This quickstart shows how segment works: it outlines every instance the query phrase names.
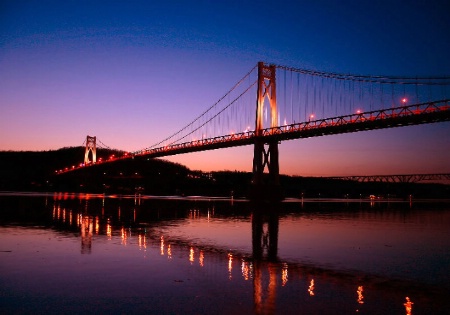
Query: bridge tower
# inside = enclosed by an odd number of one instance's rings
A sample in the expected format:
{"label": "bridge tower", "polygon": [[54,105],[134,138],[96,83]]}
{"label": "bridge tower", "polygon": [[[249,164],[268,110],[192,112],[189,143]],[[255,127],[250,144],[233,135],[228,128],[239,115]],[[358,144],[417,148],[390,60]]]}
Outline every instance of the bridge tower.
{"label": "bridge tower", "polygon": [[89,152],[92,152],[92,163],[96,164],[96,136],[92,137],[88,135],[87,136],[86,141],[86,145],[84,162],[85,164],[89,164],[90,163],[89,156]]}
{"label": "bridge tower", "polygon": [[[278,116],[276,94],[276,81],[275,77],[276,69],[275,65],[266,65],[262,62],[258,62],[258,80],[257,95],[256,112],[255,135],[253,167],[252,194],[252,198],[257,200],[263,197],[266,199],[281,199],[281,190],[279,180],[279,164],[278,141],[271,140],[269,141],[264,140],[262,133],[263,130],[264,104],[266,97],[270,106],[270,127],[276,127],[278,124]],[[267,165],[268,174],[263,173]]]}

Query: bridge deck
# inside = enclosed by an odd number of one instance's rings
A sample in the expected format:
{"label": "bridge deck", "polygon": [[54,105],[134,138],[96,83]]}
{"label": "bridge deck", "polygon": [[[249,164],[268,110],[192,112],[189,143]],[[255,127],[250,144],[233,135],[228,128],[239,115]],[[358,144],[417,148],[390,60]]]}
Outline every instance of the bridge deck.
{"label": "bridge deck", "polygon": [[[327,135],[348,133],[406,126],[433,123],[437,122],[450,121],[450,100],[439,101],[426,103],[359,113],[348,115],[322,119],[263,129],[260,135],[256,135],[254,131],[232,134],[217,137],[191,141],[178,144],[173,144],[165,146],[137,152],[121,157],[114,158],[100,163],[106,163],[129,158],[154,158],[194,152],[249,145],[254,144],[256,137],[262,137],[268,143],[274,141],[281,141],[322,136]],[[71,168],[57,171],[58,174],[78,169],[79,167]]]}
{"label": "bridge deck", "polygon": [[[435,102],[367,112],[316,120],[271,128],[263,129],[261,135],[267,142],[276,141],[280,141],[321,136],[397,127],[430,123],[446,121],[450,121],[450,105],[448,100]],[[142,151],[135,154],[135,156],[158,157],[193,152],[218,149],[223,148],[248,145],[253,144],[256,136],[254,131],[239,133],[198,140],[156,148],[146,151]]]}

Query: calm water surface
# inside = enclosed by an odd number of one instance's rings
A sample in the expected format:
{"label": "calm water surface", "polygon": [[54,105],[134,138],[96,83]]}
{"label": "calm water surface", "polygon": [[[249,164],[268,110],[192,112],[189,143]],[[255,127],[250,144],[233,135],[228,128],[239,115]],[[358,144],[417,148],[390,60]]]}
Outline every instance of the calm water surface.
{"label": "calm water surface", "polygon": [[450,310],[450,204],[443,203],[344,201],[302,202],[298,200],[271,206],[256,206],[243,201],[197,198],[183,199],[142,196],[112,196],[77,194],[26,194],[0,193],[0,310],[1,314],[32,313],[48,314],[77,313],[219,314],[448,314]]}

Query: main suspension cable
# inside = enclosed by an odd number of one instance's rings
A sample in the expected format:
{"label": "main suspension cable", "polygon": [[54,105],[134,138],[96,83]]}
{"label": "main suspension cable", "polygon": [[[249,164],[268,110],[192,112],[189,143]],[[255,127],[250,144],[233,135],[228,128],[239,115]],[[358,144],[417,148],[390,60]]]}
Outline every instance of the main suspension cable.
{"label": "main suspension cable", "polygon": [[375,82],[383,84],[401,84],[436,85],[446,85],[450,84],[450,76],[442,76],[420,77],[410,77],[394,76],[372,75],[366,75],[344,74],[329,72],[324,72],[304,69],[300,69],[279,65],[275,65],[276,68],[282,69],[287,71],[291,71],[313,76],[319,76],[328,78],[332,78],[344,80],[367,82]]}
{"label": "main suspension cable", "polygon": [[[144,149],[145,150],[147,150],[155,147],[160,145],[170,139],[174,137],[182,132],[187,129],[202,117],[215,107],[224,99],[235,89],[255,70],[257,66],[255,66],[240,80],[225,94],[217,101],[211,106],[196,118],[188,124],[176,132],[164,139]],[[213,116],[216,117],[217,115]]]}

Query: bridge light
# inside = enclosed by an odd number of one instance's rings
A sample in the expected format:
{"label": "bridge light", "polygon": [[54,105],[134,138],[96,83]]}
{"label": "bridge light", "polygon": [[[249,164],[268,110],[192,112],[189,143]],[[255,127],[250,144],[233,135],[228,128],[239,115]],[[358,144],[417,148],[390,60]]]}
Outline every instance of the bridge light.
{"label": "bridge light", "polygon": [[309,116],[309,120],[312,120],[314,118],[314,114],[312,114]]}
{"label": "bridge light", "polygon": [[362,113],[361,112],[361,110],[359,109],[355,112],[358,114]]}
{"label": "bridge light", "polygon": [[407,98],[404,98],[401,100],[403,104],[406,104],[407,100]]}

